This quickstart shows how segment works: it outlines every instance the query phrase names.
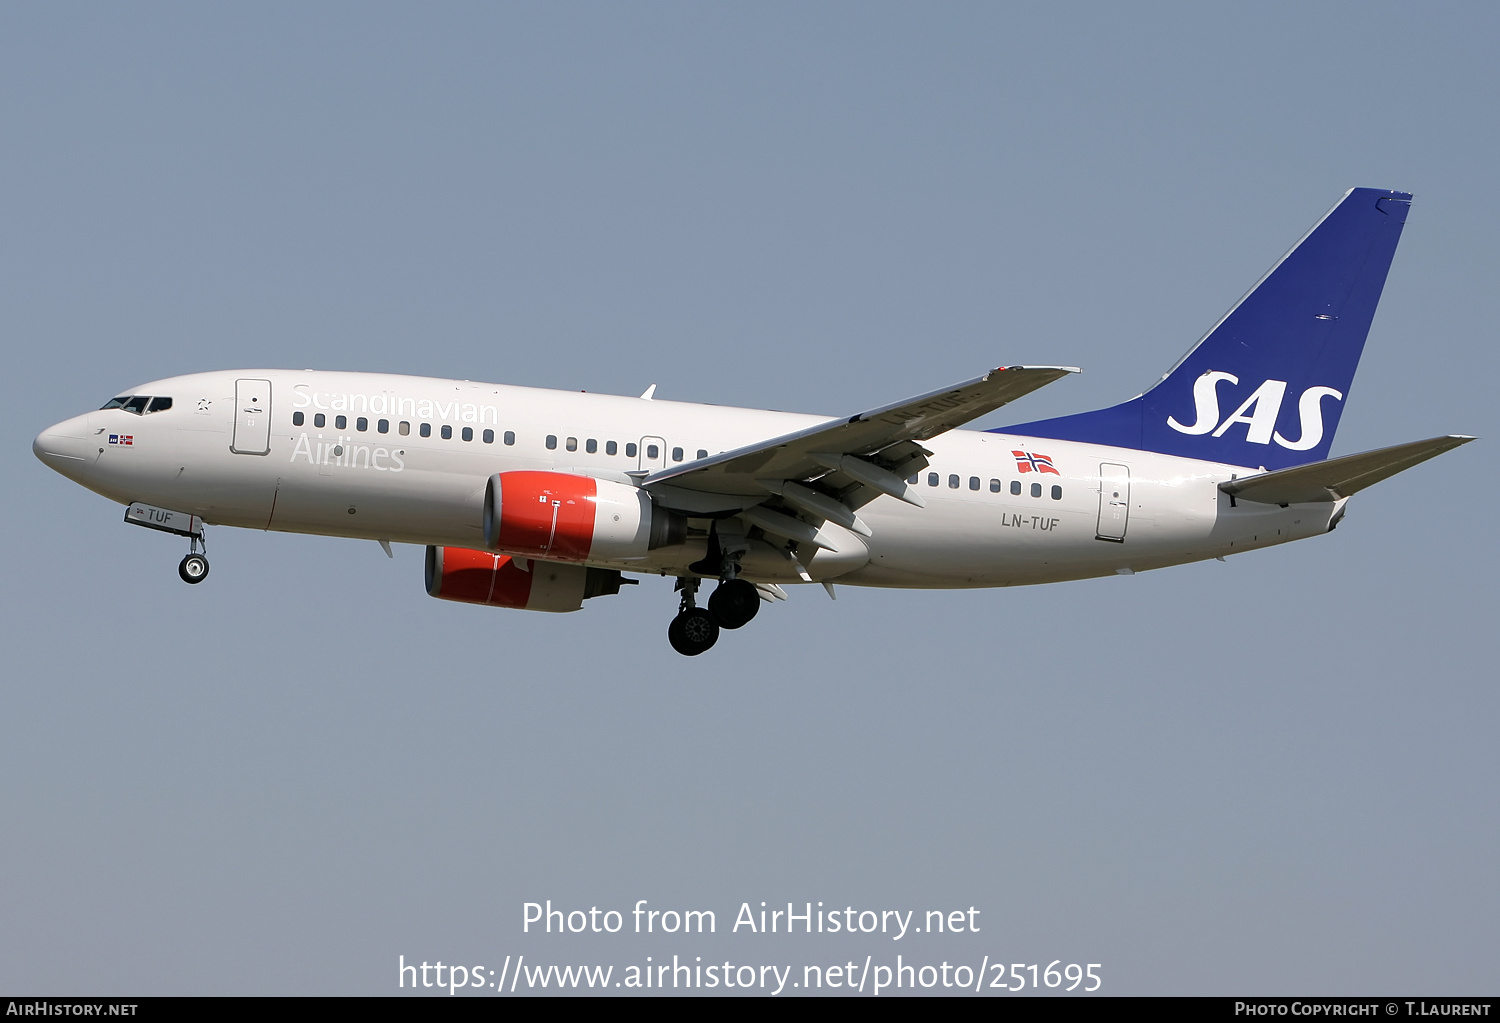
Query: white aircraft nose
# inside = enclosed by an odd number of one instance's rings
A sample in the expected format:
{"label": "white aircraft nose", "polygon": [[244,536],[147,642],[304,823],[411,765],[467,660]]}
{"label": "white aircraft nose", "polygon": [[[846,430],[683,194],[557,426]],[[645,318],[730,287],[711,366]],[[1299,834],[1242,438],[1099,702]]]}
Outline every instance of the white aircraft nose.
{"label": "white aircraft nose", "polygon": [[90,464],[91,439],[89,435],[88,415],[73,418],[54,425],[38,435],[33,442],[33,453],[45,464],[66,476],[75,477]]}

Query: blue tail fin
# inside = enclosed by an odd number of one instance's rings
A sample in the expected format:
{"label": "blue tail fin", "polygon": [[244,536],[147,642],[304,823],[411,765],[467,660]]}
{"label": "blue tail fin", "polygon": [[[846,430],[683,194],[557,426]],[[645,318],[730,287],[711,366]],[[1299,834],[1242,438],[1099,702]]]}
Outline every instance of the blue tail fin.
{"label": "blue tail fin", "polygon": [[1134,399],[1106,409],[1009,427],[993,432],[1104,444],[1274,470],[1326,459],[1412,198],[1408,193],[1358,188],[1350,190],[1157,385]]}

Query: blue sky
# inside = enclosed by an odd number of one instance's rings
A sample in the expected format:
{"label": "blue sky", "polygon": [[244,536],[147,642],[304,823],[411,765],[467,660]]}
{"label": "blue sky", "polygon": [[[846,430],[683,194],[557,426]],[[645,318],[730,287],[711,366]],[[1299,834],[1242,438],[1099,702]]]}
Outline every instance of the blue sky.
{"label": "blue sky", "polygon": [[[1497,889],[1494,507],[1496,218],[1496,11],[1485,4],[1104,5],[11,5],[0,12],[0,296],[11,382],[0,462],[16,489],[5,510],[0,741],[0,989],[46,993],[395,993],[397,957],[497,965],[506,955],[623,965],[672,954],[798,964],[857,958],[1099,962],[1110,994],[1492,993]],[[120,510],[44,468],[28,450],[37,431],[150,379],[207,369],[279,365],[383,371],[626,393],[838,415],[1016,362],[1084,367],[981,426],[1079,411],[1129,398],[1164,371],[1351,185],[1411,190],[1417,196],[1333,450],[1340,454],[1456,431],[1482,439],[1358,496],[1336,534],[1204,565],[1033,589],[929,593],[803,589],[701,658],[681,659],[664,642],[674,600],[661,579],[562,617],[447,605],[423,594],[419,549],[224,529],[211,531],[214,576],[194,589],[176,580],[176,542],[120,523]],[[724,934],[742,901],[910,910],[979,907],[982,931],[897,946],[887,938]],[[562,906],[714,908],[721,933],[700,938],[523,935],[522,903],[550,899]]]}

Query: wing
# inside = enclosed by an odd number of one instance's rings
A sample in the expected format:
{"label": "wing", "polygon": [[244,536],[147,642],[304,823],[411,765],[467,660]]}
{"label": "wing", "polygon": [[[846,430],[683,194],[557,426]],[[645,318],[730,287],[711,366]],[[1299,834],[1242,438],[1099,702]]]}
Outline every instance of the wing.
{"label": "wing", "polygon": [[1017,367],[999,367],[984,376],[876,409],[653,473],[642,482],[646,486],[670,481],[673,486],[712,493],[765,494],[757,479],[803,480],[830,471],[822,455],[876,456],[906,442],[922,441],[965,424],[1078,369],[1063,367]]}
{"label": "wing", "polygon": [[708,511],[721,496],[725,510],[757,504],[776,493],[797,510],[816,519],[832,520],[863,532],[853,511],[884,493],[920,506],[921,498],[905,484],[905,478],[925,467],[929,453],[919,442],[965,424],[1077,369],[1070,367],[1000,367],[981,377],[889,405],[650,474],[641,483],[666,505],[689,511]]}

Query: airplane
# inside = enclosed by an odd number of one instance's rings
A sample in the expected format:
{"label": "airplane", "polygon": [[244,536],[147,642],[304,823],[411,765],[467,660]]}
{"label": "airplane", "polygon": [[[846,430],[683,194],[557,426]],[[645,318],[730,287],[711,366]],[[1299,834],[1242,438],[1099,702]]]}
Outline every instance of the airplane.
{"label": "airplane", "polygon": [[[1453,434],[1330,459],[1329,451],[1412,198],[1410,193],[1356,187],[1350,191],[1149,390],[1110,408],[983,431],[959,428],[1077,369],[1062,366],[1004,365],[968,381],[849,416],[836,418],[658,400],[653,386],[638,398],[398,375],[304,370],[237,370],[191,374],[147,383],[41,432],[32,449],[46,466],[125,507],[125,521],[189,539],[178,574],[193,585],[207,578],[205,524],[366,539],[424,545],[426,591],[437,598],[515,609],[566,613],[650,574],[674,577],[678,606],[667,636],[678,653],[698,656],[798,584],[923,588],[1000,587],[1126,574],[1224,556],[1330,532],[1354,493],[1474,438]],[[716,584],[702,607],[697,594],[705,579]]]}

